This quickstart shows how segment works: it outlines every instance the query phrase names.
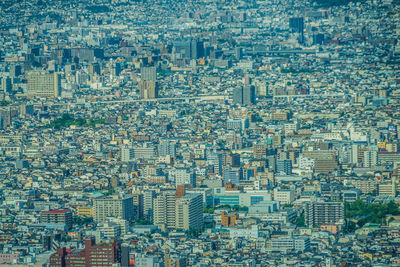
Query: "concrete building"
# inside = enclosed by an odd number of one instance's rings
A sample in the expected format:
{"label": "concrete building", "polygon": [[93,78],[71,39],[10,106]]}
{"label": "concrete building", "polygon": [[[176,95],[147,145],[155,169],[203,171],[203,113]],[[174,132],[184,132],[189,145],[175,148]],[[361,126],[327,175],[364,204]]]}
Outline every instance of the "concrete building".
{"label": "concrete building", "polygon": [[175,157],[176,155],[176,146],[175,142],[166,141],[162,141],[158,146],[158,156],[160,157],[164,157],[168,155],[172,157]]}
{"label": "concrete building", "polygon": [[176,224],[176,218],[175,201],[176,203],[175,195],[175,191],[163,191],[158,194],[154,200],[153,209],[153,224],[159,227],[163,231],[167,231],[175,228]]}
{"label": "concrete building", "polygon": [[114,195],[110,197],[102,197],[94,200],[94,218],[96,222],[105,222],[107,217],[114,217],[127,220],[132,220],[134,215],[133,198],[131,197],[122,197],[118,195]]}
{"label": "concrete building", "polygon": [[134,160],[134,149],[131,147],[125,146],[121,148],[121,161],[124,162],[129,162]]}
{"label": "concrete building", "polygon": [[156,67],[144,67],[142,68],[141,69],[141,78],[143,81],[147,81],[156,82],[157,80],[157,76]]}
{"label": "concrete building", "polygon": [[288,251],[302,252],[306,251],[310,249],[310,239],[307,237],[278,237],[280,238],[275,238],[271,239],[270,244],[270,250],[275,251],[289,252]]}
{"label": "concrete building", "polygon": [[56,97],[60,96],[61,92],[61,81],[60,74],[56,73],[36,72],[29,72],[27,75],[27,88],[29,96],[46,97]]}
{"label": "concrete building", "polygon": [[244,86],[235,88],[233,92],[233,102],[236,104],[241,105],[245,105],[254,104],[255,102],[255,87],[252,85],[248,85],[245,85]]}
{"label": "concrete building", "polygon": [[72,214],[70,210],[52,210],[48,211],[42,211],[40,214],[40,223],[45,224],[60,224],[65,225],[66,229],[70,229],[72,226]]}
{"label": "concrete building", "polygon": [[176,169],[175,172],[175,184],[176,186],[181,185],[190,184],[194,186],[196,186],[196,176],[194,170],[190,169]]}
{"label": "concrete building", "polygon": [[186,230],[193,229],[203,229],[203,199],[202,195],[198,194],[187,194],[182,197],[176,200],[176,229]]}
{"label": "concrete building", "polygon": [[156,194],[154,190],[147,190],[143,192],[143,215],[147,218],[151,220],[153,219],[153,210],[154,200],[156,196]]}
{"label": "concrete building", "polygon": [[306,225],[311,226],[319,226],[322,224],[327,224],[332,223],[343,224],[344,218],[344,202],[325,202],[319,201],[321,202],[307,202],[305,205],[305,221]]}
{"label": "concrete building", "polygon": [[294,200],[294,191],[289,189],[285,189],[275,188],[274,191],[274,200],[280,202],[280,204],[291,204]]}

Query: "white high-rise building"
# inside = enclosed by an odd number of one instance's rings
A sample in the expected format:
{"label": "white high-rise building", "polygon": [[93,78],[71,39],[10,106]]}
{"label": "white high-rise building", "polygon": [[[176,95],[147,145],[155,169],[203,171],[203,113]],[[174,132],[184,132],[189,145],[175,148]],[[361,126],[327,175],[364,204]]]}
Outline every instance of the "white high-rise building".
{"label": "white high-rise building", "polygon": [[153,207],[153,224],[159,227],[163,231],[167,231],[175,228],[175,191],[161,191],[154,200]]}
{"label": "white high-rise building", "polygon": [[133,197],[122,197],[118,195],[114,195],[110,197],[104,197],[95,199],[94,204],[94,218],[96,222],[105,222],[107,217],[113,217],[122,219],[127,220],[132,220],[134,215]]}
{"label": "white high-rise building", "polygon": [[193,229],[201,229],[203,226],[203,198],[201,194],[187,194],[182,197],[176,200],[176,220],[175,218],[176,226],[175,224],[176,229],[186,230]]}
{"label": "white high-rise building", "polygon": [[193,169],[176,169],[175,172],[175,182],[176,186],[180,185],[191,184],[194,186],[196,185],[196,178],[195,173]]}
{"label": "white high-rise building", "polygon": [[122,147],[121,150],[121,161],[124,162],[128,162],[133,161],[134,157],[134,151],[132,147]]}

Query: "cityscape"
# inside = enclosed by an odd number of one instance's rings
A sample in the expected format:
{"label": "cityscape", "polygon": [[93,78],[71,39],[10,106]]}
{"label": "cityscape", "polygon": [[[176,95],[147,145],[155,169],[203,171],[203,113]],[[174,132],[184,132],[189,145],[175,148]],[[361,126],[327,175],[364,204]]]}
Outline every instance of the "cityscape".
{"label": "cityscape", "polygon": [[400,0],[1,0],[0,8],[0,266],[75,267],[269,267],[400,266],[400,23]]}

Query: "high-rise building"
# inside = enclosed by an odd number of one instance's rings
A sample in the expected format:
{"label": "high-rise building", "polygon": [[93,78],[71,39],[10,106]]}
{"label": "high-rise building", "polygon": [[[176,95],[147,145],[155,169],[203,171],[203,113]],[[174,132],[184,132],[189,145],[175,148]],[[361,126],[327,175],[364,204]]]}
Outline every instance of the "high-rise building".
{"label": "high-rise building", "polygon": [[183,58],[185,58],[189,59],[191,56],[191,42],[189,41],[178,41],[174,43],[174,47],[175,53],[177,53],[181,54]]}
{"label": "high-rise building", "polygon": [[234,87],[233,94],[233,103],[235,104],[242,105],[243,101],[243,94],[242,87],[236,87],[235,89]]}
{"label": "high-rise building", "polygon": [[191,59],[196,59],[203,58],[204,56],[204,46],[203,42],[196,39],[193,39],[191,42]]}
{"label": "high-rise building", "polygon": [[277,172],[280,173],[287,175],[293,174],[292,173],[292,161],[288,159],[279,159],[281,160],[277,160],[277,164],[276,169],[277,167]]}
{"label": "high-rise building", "polygon": [[99,63],[97,62],[95,62],[90,65],[89,64],[88,70],[90,75],[93,76],[94,74],[101,75],[101,68]]}
{"label": "high-rise building", "polygon": [[175,181],[176,185],[184,185],[186,184],[196,186],[196,177],[195,173],[193,169],[177,169],[176,172]]}
{"label": "high-rise building", "polygon": [[304,41],[304,18],[302,17],[292,17],[294,18],[289,18],[289,28],[293,30],[292,31],[299,34],[299,38],[298,39],[299,43],[303,43]]}
{"label": "high-rise building", "polygon": [[176,229],[186,230],[193,229],[202,229],[203,225],[203,198],[201,194],[187,194],[182,197],[176,200]]}
{"label": "high-rise building", "polygon": [[40,215],[40,223],[45,224],[58,224],[63,225],[67,228],[65,229],[70,229],[72,226],[72,214],[70,210],[52,210],[48,211],[42,211]]}
{"label": "high-rise building", "polygon": [[377,147],[370,147],[368,150],[364,151],[364,155],[363,162],[364,167],[367,168],[376,167],[378,162],[378,151]]}
{"label": "high-rise building", "polygon": [[60,96],[61,92],[61,81],[60,74],[56,73],[36,72],[29,72],[27,75],[27,82],[28,80],[27,86],[28,94],[29,96],[46,97],[56,97]]}
{"label": "high-rise building", "polygon": [[167,231],[175,228],[175,191],[164,191],[160,192],[154,200],[153,209],[153,224],[159,227],[163,231]]}
{"label": "high-rise building", "polygon": [[118,77],[120,74],[122,69],[120,64],[119,62],[115,62],[112,67],[112,76],[114,77]]}
{"label": "high-rise building", "polygon": [[12,81],[10,77],[3,77],[2,81],[1,79],[1,83],[2,91],[5,93],[10,93],[12,90]]}
{"label": "high-rise building", "polygon": [[163,157],[167,156],[168,155],[172,157],[175,157],[176,155],[176,146],[175,142],[165,141],[163,142],[161,142],[158,146],[158,156]]}
{"label": "high-rise building", "polygon": [[156,196],[155,191],[153,190],[147,190],[143,192],[143,213],[144,217],[149,219],[152,220],[153,220],[153,212],[154,200]]}
{"label": "high-rise building", "polygon": [[253,155],[255,159],[261,159],[266,157],[266,153],[267,149],[265,144],[254,144],[253,147]]}
{"label": "high-rise building", "polygon": [[306,225],[311,226],[319,226],[322,224],[343,224],[344,220],[344,202],[324,202],[320,201],[318,202],[309,202],[305,204],[305,219]]}
{"label": "high-rise building", "polygon": [[243,85],[245,86],[235,88],[233,92],[233,103],[236,104],[241,105],[245,105],[254,104],[255,102],[255,87],[252,85]]}
{"label": "high-rise building", "polygon": [[131,147],[126,146],[121,148],[121,161],[124,162],[129,162],[134,160],[134,149]]}
{"label": "high-rise building", "polygon": [[243,177],[242,169],[240,168],[233,168],[229,165],[228,164],[224,171],[224,183],[226,184],[231,183],[235,185],[238,185],[240,181]]}
{"label": "high-rise building", "polygon": [[157,78],[156,67],[145,67],[141,68],[141,80],[145,81],[156,82],[157,80]]}
{"label": "high-rise building", "polygon": [[216,174],[221,175],[223,174],[223,154],[215,151],[207,153],[207,161],[213,166],[215,175]]}
{"label": "high-rise building", "polygon": [[9,70],[10,77],[14,78],[20,76],[22,72],[22,70],[21,65],[12,65]]}
{"label": "high-rise building", "polygon": [[175,42],[174,45],[175,52],[181,54],[183,58],[190,59],[198,59],[204,57],[204,51],[205,51],[203,42],[196,39],[188,39],[190,40],[179,41]]}
{"label": "high-rise building", "polygon": [[358,145],[356,144],[352,144],[351,151],[352,164],[353,164],[357,165],[358,164],[358,160],[359,152]]}
{"label": "high-rise building", "polygon": [[252,85],[247,84],[249,85],[243,85],[243,101],[242,105],[247,105],[256,103],[255,102],[255,87]]}
{"label": "high-rise building", "polygon": [[104,222],[107,217],[114,217],[127,220],[133,220],[134,212],[133,201],[132,197],[122,197],[118,195],[114,195],[110,197],[102,197],[94,200],[94,218],[96,222]]}
{"label": "high-rise building", "polygon": [[303,33],[304,29],[304,18],[302,17],[291,17],[293,18],[289,18],[289,28],[291,29],[295,32],[299,33]]}
{"label": "high-rise building", "polygon": [[143,217],[144,215],[144,198],[142,193],[140,192],[134,192],[133,197],[133,202],[135,213],[134,217],[135,220]]}
{"label": "high-rise building", "polygon": [[140,96],[143,99],[149,99],[158,98],[158,86],[157,82],[140,80],[142,81],[139,82]]}

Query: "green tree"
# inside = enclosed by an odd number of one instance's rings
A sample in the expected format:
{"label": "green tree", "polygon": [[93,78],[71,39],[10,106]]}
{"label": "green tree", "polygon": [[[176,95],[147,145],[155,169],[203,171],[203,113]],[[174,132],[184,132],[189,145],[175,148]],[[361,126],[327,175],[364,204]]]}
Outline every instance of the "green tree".
{"label": "green tree", "polygon": [[303,212],[301,215],[296,218],[295,225],[298,227],[303,227],[307,226],[305,224],[305,217]]}

